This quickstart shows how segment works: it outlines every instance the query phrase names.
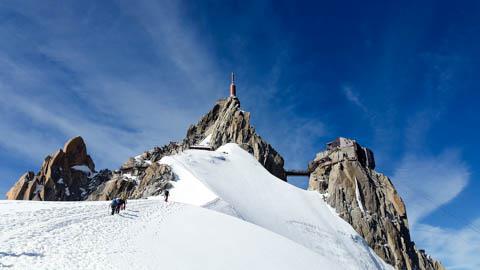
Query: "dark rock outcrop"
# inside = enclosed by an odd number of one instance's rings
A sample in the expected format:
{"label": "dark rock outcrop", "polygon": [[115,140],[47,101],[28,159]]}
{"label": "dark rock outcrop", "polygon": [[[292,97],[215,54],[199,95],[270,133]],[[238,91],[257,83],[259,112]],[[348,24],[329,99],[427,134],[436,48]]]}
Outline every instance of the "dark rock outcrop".
{"label": "dark rock outcrop", "polygon": [[46,157],[43,163],[40,171],[36,174],[27,171],[7,193],[7,199],[14,200],[31,200],[54,201],[69,201],[84,200],[100,184],[109,179],[109,171],[103,171],[99,174],[95,174],[95,166],[91,158],[87,153],[86,145],[81,137],[75,137],[67,142],[63,149],[59,149],[55,154]]}
{"label": "dark rock outcrop", "polygon": [[112,178],[98,186],[96,190],[91,193],[87,200],[111,200],[116,197],[123,198],[130,198],[136,187],[136,182],[124,178],[120,175],[113,175]]}
{"label": "dark rock outcrop", "polygon": [[132,196],[134,198],[142,198],[150,196],[160,195],[163,191],[172,187],[170,181],[175,181],[175,176],[170,166],[163,164],[153,163],[145,170],[145,174],[141,178],[140,182],[138,186],[135,190]]}
{"label": "dark rock outcrop", "polygon": [[327,150],[317,154],[316,158],[308,165],[311,172],[309,183],[309,190],[315,190],[323,194],[326,202],[336,209],[337,213],[353,227],[366,241],[369,245],[381,258],[398,269],[418,270],[431,269],[444,269],[441,264],[417,249],[410,237],[406,209],[402,200],[389,178],[382,174],[374,171],[375,164],[372,151],[362,147],[353,140],[340,138],[327,145]]}
{"label": "dark rock outcrop", "polygon": [[172,186],[170,182],[175,180],[175,176],[171,167],[167,165],[163,164],[135,160],[130,159],[127,163],[122,166],[120,170],[115,172],[109,181],[102,183],[88,198],[88,200],[110,200],[116,197],[138,199],[162,194],[165,190],[171,188]]}

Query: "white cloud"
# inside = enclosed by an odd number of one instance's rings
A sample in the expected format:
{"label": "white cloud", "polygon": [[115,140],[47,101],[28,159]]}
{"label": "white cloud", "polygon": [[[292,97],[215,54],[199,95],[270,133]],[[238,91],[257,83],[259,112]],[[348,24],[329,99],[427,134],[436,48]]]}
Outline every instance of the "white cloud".
{"label": "white cloud", "polygon": [[392,178],[399,192],[406,203],[408,216],[411,227],[438,208],[447,203],[457,196],[466,186],[470,176],[470,172],[467,166],[461,159],[458,151],[449,149],[436,156],[424,156],[413,153],[409,153],[404,157],[395,171]]}
{"label": "white cloud", "polygon": [[453,270],[480,269],[480,256],[477,255],[480,250],[480,218],[462,228],[458,229],[447,229],[423,224],[419,224],[415,231],[416,240],[422,243],[422,248],[425,248],[429,254],[436,258],[442,258],[442,262],[447,269]]}
{"label": "white cloud", "polygon": [[[62,146],[69,137],[80,135],[84,136],[98,166],[117,167],[130,156],[153,146],[182,138],[189,124],[194,121],[209,108],[222,88],[228,90],[227,73],[224,82],[218,79],[218,73],[207,50],[202,47],[202,43],[191,29],[186,27],[175,2],[171,1],[161,5],[152,5],[146,2],[130,7],[126,4],[120,7],[124,13],[130,13],[130,23],[139,25],[137,31],[143,31],[153,42],[152,47],[157,51],[156,59],[162,64],[155,66],[144,60],[127,55],[123,58],[122,51],[131,49],[129,44],[118,44],[105,51],[108,46],[99,46],[98,42],[105,41],[104,34],[114,41],[121,32],[99,30],[88,26],[88,20],[79,24],[72,12],[54,12],[55,16],[44,16],[50,12],[39,5],[17,7],[13,5],[8,8],[29,19],[33,29],[42,29],[37,33],[30,33],[30,28],[26,27],[20,31],[21,35],[11,35],[18,29],[5,27],[0,32],[0,36],[13,37],[6,39],[41,37],[41,42],[33,46],[12,47],[0,53],[0,103],[4,112],[1,116],[0,143],[8,150],[37,161]],[[47,65],[14,56],[19,53],[44,57]],[[110,51],[114,51],[113,57],[109,58]],[[36,42],[23,42],[30,45]]]}
{"label": "white cloud", "polygon": [[355,92],[352,86],[349,85],[345,85],[341,87],[344,94],[348,101],[355,105],[361,109],[365,112],[369,111],[368,110],[361,100],[359,94]]}

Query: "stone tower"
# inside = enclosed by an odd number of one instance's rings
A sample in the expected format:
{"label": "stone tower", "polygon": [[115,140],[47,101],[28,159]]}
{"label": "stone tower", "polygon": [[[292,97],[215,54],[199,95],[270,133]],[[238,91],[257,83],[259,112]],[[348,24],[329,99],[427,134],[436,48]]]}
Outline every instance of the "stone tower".
{"label": "stone tower", "polygon": [[236,97],[236,93],[235,76],[233,72],[232,72],[231,76],[230,93],[230,97]]}

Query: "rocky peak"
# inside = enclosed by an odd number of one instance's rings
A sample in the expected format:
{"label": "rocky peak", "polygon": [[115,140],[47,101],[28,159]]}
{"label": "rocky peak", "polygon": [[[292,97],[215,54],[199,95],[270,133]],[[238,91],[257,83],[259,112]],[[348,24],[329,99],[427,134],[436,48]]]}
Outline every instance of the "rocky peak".
{"label": "rocky peak", "polygon": [[253,127],[250,123],[250,113],[240,109],[240,102],[237,97],[230,97],[218,101],[210,112],[208,112],[196,125],[192,125],[189,129],[184,144],[191,146],[203,146],[215,149],[227,143],[237,143],[252,154],[264,167],[274,175],[281,179],[286,179],[284,168],[284,159],[275,149],[258,135]]}
{"label": "rocky peak", "polygon": [[104,171],[100,174],[95,174],[95,166],[92,159],[87,153],[87,149],[82,137],[74,137],[65,144],[64,148],[57,151],[52,155],[47,156],[44,161],[39,172],[36,174],[30,171],[23,175],[10,190],[7,194],[7,199],[18,200],[18,199],[29,200],[62,201],[82,200],[86,198],[97,186],[101,182],[105,181],[109,174],[109,171]]}
{"label": "rocky peak", "polygon": [[188,130],[185,138],[179,143],[173,142],[161,147],[156,147],[138,156],[130,158],[120,168],[120,174],[138,182],[142,180],[145,174],[146,169],[153,163],[158,162],[162,157],[178,153],[186,149],[192,148],[209,149],[213,150],[227,143],[237,143],[252,154],[264,167],[274,175],[282,179],[286,179],[285,171],[283,167],[284,163],[283,157],[269,144],[258,135],[255,130],[250,124],[250,113],[240,109],[240,102],[237,97],[233,96],[225,99],[218,100],[211,110],[200,119],[195,125],[191,125]]}
{"label": "rocky peak", "polygon": [[103,184],[94,192],[90,195],[89,200],[104,200],[119,196],[137,198],[159,195],[166,189],[170,187],[170,182],[175,178],[170,167],[158,163],[162,157],[175,154],[190,148],[215,149],[227,143],[233,142],[238,144],[248,151],[268,170],[273,174],[282,179],[286,178],[283,166],[284,160],[273,148],[273,147],[261,138],[250,124],[250,113],[242,111],[240,107],[240,102],[237,97],[233,96],[228,98],[217,101],[213,108],[194,125],[190,126],[184,139],[179,143],[173,142],[161,147],[156,147],[138,156],[129,158],[113,175],[111,179]]}
{"label": "rocky peak", "polygon": [[79,165],[84,165],[88,167],[91,171],[95,171],[95,166],[91,157],[87,154],[87,150],[86,145],[82,137],[78,136],[71,139],[65,143],[63,150],[65,154],[65,158],[68,164],[72,166]]}
{"label": "rocky peak", "polygon": [[389,178],[382,174],[375,171],[375,163],[373,153],[368,149],[361,146],[354,140],[343,138],[339,138],[327,145],[326,150],[317,154],[315,158],[308,166],[311,173],[309,181],[309,190],[314,190],[323,194],[326,202],[336,209],[337,213],[353,227],[366,241],[375,252],[388,263],[399,269],[406,269],[410,270],[419,269],[444,269],[441,264],[417,249],[410,237],[407,215],[404,203]]}

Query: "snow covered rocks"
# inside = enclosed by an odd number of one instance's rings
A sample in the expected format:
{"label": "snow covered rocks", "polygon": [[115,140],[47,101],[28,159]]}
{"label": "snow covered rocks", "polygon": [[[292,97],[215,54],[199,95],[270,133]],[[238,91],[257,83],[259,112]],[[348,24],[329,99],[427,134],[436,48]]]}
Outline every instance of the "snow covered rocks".
{"label": "snow covered rocks", "polygon": [[32,172],[28,172],[22,176],[7,194],[7,199],[19,200],[69,201],[82,200],[86,198],[92,190],[96,188],[96,184],[107,180],[108,174],[103,173],[98,175],[94,175],[95,170],[95,166],[90,156],[87,154],[86,145],[81,137],[75,137],[67,142],[63,149],[59,149],[53,156],[47,156],[44,161],[40,170],[36,175]]}
{"label": "snow covered rocks", "polygon": [[129,200],[127,209],[114,216],[108,214],[108,202],[50,202],[0,201],[0,265],[14,269],[161,269],[208,270],[319,269],[346,270],[369,269],[394,269],[379,258],[356,232],[329,207],[317,192],[301,190],[273,176],[250,154],[236,144],[228,144],[215,151],[191,150],[163,158],[159,163],[167,164],[177,178],[172,184],[171,197],[168,203],[156,197],[137,200]]}

